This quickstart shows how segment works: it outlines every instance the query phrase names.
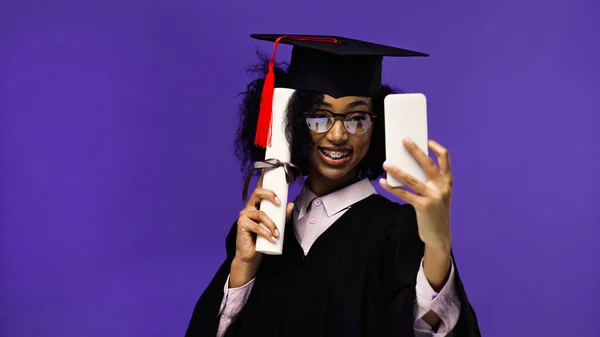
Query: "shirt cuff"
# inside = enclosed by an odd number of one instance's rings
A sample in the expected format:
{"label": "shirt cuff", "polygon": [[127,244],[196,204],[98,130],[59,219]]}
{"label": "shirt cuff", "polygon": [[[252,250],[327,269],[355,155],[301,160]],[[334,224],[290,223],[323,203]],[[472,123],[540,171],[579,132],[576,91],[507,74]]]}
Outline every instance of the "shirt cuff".
{"label": "shirt cuff", "polygon": [[[454,329],[459,319],[461,308],[461,304],[455,289],[455,281],[454,277],[455,271],[454,264],[451,258],[451,267],[449,277],[444,286],[439,293],[434,291],[426,277],[424,271],[422,258],[419,271],[417,275],[416,290],[415,323],[415,330],[425,333],[431,334],[431,336],[440,337],[445,336]],[[436,332],[423,320],[423,316],[431,310],[436,313],[440,318],[441,322]]]}
{"label": "shirt cuff", "polygon": [[229,274],[224,286],[224,294],[222,302],[220,307],[219,314],[220,316],[233,317],[237,316],[247,301],[252,289],[255,279],[253,279],[247,283],[240,287],[236,288],[229,288]]}

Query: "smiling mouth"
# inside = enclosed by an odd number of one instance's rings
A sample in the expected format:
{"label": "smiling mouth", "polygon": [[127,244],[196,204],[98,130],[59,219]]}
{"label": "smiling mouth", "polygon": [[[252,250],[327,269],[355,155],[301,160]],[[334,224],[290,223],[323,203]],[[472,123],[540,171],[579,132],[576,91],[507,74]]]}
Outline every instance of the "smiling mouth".
{"label": "smiling mouth", "polygon": [[336,160],[342,159],[348,157],[351,153],[352,151],[348,149],[334,150],[333,150],[321,148],[319,150],[326,156],[331,159]]}
{"label": "smiling mouth", "polygon": [[353,152],[351,148],[332,148],[334,147],[327,148],[319,147],[319,152],[322,159],[327,165],[334,166],[338,166],[346,164],[351,159]]}

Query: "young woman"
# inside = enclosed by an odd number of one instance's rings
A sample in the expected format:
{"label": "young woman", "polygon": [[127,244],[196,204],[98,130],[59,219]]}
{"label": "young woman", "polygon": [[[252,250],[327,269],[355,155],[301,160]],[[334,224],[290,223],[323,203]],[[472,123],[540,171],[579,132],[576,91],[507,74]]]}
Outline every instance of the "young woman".
{"label": "young woman", "polygon": [[[255,162],[264,160],[264,149],[254,144],[259,117],[272,86],[296,89],[287,110],[287,129],[292,148],[292,162],[306,175],[305,196],[287,205],[288,218],[282,255],[263,255],[254,251],[257,234],[275,242],[281,236],[272,220],[258,209],[261,200],[267,200],[286,208],[273,192],[262,188],[260,180],[226,239],[227,258],[196,304],[186,336],[306,336],[480,336],[476,315],[468,300],[451,253],[450,211],[452,186],[452,175],[448,150],[434,141],[429,141],[429,149],[436,155],[438,165],[408,139],[404,145],[427,173],[428,181],[423,183],[385,162],[383,99],[394,90],[381,83],[382,56],[427,56],[421,53],[338,37],[279,35],[252,35],[258,39],[294,45],[288,70],[275,66],[274,57],[259,69],[259,77],[248,86],[241,108],[241,121],[237,142],[237,153],[245,171],[250,170]],[[377,194],[371,182],[381,177],[387,171],[411,189],[391,188],[384,179],[378,180],[381,186],[396,196],[398,200],[389,200]]]}

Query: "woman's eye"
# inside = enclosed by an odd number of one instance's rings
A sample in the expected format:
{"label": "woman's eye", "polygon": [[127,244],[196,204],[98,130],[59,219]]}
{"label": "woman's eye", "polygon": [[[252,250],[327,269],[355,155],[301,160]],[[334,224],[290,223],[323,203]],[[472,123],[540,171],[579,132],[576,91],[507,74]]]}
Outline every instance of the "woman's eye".
{"label": "woman's eye", "polygon": [[324,118],[328,117],[328,114],[326,112],[322,111],[316,111],[311,114],[311,117],[318,118]]}
{"label": "woman's eye", "polygon": [[348,115],[347,118],[348,120],[357,121],[362,121],[367,119],[368,118],[368,114],[364,112],[359,112],[357,113],[353,113]]}

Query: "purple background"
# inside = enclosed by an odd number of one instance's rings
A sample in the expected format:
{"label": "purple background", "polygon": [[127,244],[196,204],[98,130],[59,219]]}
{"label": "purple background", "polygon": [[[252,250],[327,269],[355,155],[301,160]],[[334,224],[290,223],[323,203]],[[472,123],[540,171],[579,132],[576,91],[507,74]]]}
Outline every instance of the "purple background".
{"label": "purple background", "polygon": [[[429,52],[430,59],[386,60],[385,79],[412,92],[424,92],[429,98],[431,137],[450,148],[456,182],[453,210],[454,247],[461,272],[485,336],[600,336],[597,320],[600,282],[598,236],[600,171],[599,100],[597,78],[600,73],[598,6],[591,1],[391,1],[370,6],[366,1],[191,1],[141,0],[64,1],[1,0],[0,5],[0,232],[1,261],[0,336],[182,336],[196,301],[224,257],[223,238],[240,209],[241,177],[231,150],[236,124],[236,95],[249,80],[243,69],[254,60],[254,47],[270,52],[271,45],[248,39],[250,33],[339,34]],[[282,47],[278,60],[285,60],[290,50]]]}

